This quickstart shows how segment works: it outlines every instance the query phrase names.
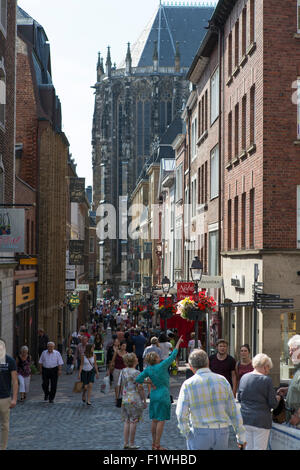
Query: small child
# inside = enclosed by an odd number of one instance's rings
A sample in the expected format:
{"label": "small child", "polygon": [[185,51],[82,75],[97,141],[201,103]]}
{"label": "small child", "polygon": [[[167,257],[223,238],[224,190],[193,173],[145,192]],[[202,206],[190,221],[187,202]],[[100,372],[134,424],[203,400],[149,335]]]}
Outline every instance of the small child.
{"label": "small child", "polygon": [[70,348],[68,348],[67,351],[66,369],[66,374],[68,375],[73,373],[74,367],[74,357],[73,350]]}

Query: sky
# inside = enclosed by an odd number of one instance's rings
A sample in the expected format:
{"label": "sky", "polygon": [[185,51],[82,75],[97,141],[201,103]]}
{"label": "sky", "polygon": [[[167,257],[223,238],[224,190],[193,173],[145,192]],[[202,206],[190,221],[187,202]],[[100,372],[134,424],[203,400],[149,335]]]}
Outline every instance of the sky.
{"label": "sky", "polygon": [[134,44],[156,10],[159,4],[159,0],[18,0],[18,5],[43,26],[50,44],[52,75],[53,83],[62,106],[62,113],[63,129],[70,143],[70,150],[77,166],[77,176],[86,178],[86,186],[92,185],[92,155],[91,138],[94,101],[94,91],[91,87],[96,83],[96,68],[99,50],[104,58],[104,64],[106,58],[107,46],[111,46],[111,52],[112,62],[118,64],[126,57],[127,43]]}

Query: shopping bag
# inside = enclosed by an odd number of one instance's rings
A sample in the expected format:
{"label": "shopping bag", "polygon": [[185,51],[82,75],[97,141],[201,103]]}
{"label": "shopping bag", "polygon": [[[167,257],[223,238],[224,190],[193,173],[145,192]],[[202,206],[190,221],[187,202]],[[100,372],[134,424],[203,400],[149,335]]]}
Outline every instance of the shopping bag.
{"label": "shopping bag", "polygon": [[79,381],[78,381],[74,383],[73,392],[74,393],[81,393],[83,390],[83,382]]}
{"label": "shopping bag", "polygon": [[105,376],[103,380],[103,383],[101,385],[101,392],[107,394],[109,392],[110,388],[110,378],[109,376]]}

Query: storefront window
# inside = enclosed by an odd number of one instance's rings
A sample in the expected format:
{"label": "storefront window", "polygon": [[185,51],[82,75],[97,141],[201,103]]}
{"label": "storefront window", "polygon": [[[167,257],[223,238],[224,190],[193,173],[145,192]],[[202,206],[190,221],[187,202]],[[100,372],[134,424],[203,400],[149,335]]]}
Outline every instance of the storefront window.
{"label": "storefront window", "polygon": [[281,320],[281,346],[280,369],[280,380],[285,381],[293,378],[294,366],[290,359],[289,354],[288,342],[291,337],[297,334],[300,334],[300,312],[289,312],[287,313],[281,314],[280,318]]}

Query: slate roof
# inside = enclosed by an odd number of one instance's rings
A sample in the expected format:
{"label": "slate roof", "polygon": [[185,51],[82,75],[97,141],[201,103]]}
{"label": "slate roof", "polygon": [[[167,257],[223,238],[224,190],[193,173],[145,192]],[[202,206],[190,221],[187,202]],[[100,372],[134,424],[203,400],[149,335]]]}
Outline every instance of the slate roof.
{"label": "slate roof", "polygon": [[[188,67],[190,66],[202,40],[206,32],[205,28],[214,11],[214,7],[200,6],[168,6],[161,4],[158,9],[136,42],[131,49],[132,63],[132,67],[145,67],[153,65],[153,54],[155,41],[157,41],[158,57],[158,65],[161,67],[173,67],[177,40],[179,43],[179,47],[181,59],[181,67]],[[125,61],[120,65],[120,69],[125,67]]]}

